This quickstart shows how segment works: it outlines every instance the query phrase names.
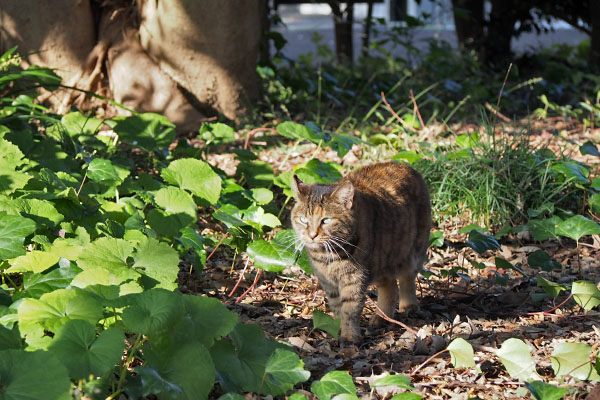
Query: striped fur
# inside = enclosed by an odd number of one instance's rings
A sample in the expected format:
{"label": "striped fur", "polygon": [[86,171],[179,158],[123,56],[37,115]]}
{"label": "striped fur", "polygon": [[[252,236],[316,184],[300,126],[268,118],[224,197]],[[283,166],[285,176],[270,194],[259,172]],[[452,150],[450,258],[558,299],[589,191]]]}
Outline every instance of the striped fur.
{"label": "striped fur", "polygon": [[[338,182],[328,185],[302,183],[295,175],[292,184],[296,200],[291,215],[292,224],[297,236],[304,244],[320,284],[327,294],[330,308],[341,321],[341,336],[343,340],[357,341],[360,337],[359,323],[368,285],[374,283],[378,290],[378,304],[387,315],[393,316],[398,301],[400,312],[418,306],[415,290],[415,277],[425,261],[431,225],[431,208],[428,190],[420,174],[407,165],[389,162],[367,166],[353,172]],[[371,325],[379,325],[382,321],[377,316],[371,319]]]}

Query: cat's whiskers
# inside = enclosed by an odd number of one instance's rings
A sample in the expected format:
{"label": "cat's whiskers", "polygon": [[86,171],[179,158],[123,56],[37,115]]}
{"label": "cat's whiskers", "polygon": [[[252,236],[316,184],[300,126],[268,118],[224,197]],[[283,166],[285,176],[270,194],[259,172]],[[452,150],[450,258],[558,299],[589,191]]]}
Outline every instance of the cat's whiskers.
{"label": "cat's whiskers", "polygon": [[363,252],[364,253],[365,251],[359,247],[351,243],[347,240],[341,237],[332,235],[331,238],[335,239],[343,243],[353,247]]}
{"label": "cat's whiskers", "polygon": [[337,246],[342,250],[343,250],[346,255],[356,264],[362,268],[364,268],[364,266],[356,260],[357,259],[347,252],[347,251],[341,244],[335,241],[335,239],[330,239],[331,243],[335,244]]}

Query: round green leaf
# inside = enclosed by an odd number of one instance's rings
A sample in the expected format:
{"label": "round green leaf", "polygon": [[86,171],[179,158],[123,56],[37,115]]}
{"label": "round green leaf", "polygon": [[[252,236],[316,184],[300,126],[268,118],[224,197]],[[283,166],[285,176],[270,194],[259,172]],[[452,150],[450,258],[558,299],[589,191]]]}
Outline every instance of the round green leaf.
{"label": "round green leaf", "polygon": [[374,382],[373,385],[374,387],[389,386],[395,386],[409,390],[414,390],[414,387],[412,386],[410,377],[402,374],[398,374],[394,375],[389,375],[379,379]]}
{"label": "round green leaf", "polygon": [[110,328],[101,332],[97,339],[94,326],[85,320],[72,320],[66,322],[57,332],[48,349],[50,353],[55,355],[67,368],[72,380],[86,379],[91,375],[102,376],[110,370],[121,360],[125,346],[125,339],[122,331],[116,328]]}
{"label": "round green leaf", "polygon": [[113,128],[121,140],[134,146],[139,146],[150,151],[156,150],[168,147],[173,141],[175,137],[175,125],[170,122],[167,118],[161,115],[152,113],[143,113],[121,119]]}
{"label": "round green leaf", "polygon": [[451,361],[455,368],[465,367],[466,368],[475,368],[474,356],[474,352],[472,346],[465,340],[461,338],[456,338],[449,344],[447,348],[450,353],[451,357]]}
{"label": "round green leaf", "polygon": [[266,393],[276,396],[284,394],[293,388],[296,383],[305,382],[310,376],[310,372],[303,369],[304,363],[293,351],[281,349],[276,349],[267,361],[265,368],[264,388]]}
{"label": "round green leaf", "polygon": [[277,129],[278,133],[287,138],[298,140],[309,140],[315,143],[317,143],[324,138],[322,134],[313,130],[309,128],[304,125],[294,122],[290,121],[286,121],[279,124],[276,129]]}
{"label": "round green leaf", "polygon": [[11,350],[0,351],[0,398],[4,400],[31,400],[36,399],[55,400],[63,400],[70,399],[71,383],[66,369],[55,357],[44,351]]}
{"label": "round green leaf", "polygon": [[330,400],[333,394],[347,394],[356,395],[357,390],[350,375],[345,371],[331,371],[318,381],[313,382],[311,386],[311,392],[315,394],[320,400]]}
{"label": "round green leaf", "polygon": [[339,318],[334,318],[327,314],[319,310],[314,309],[313,312],[313,325],[314,329],[319,329],[323,330],[333,336],[337,340],[339,335],[340,327],[341,322]]}
{"label": "round green leaf", "polygon": [[515,338],[508,338],[502,345],[500,349],[496,353],[512,378],[518,379],[522,381],[531,380],[539,380],[539,377],[536,372],[535,363],[530,353],[529,346],[524,342]]}
{"label": "round green leaf", "polygon": [[95,268],[103,268],[115,275],[127,279],[135,279],[138,275],[130,269],[127,259],[132,255],[133,249],[133,245],[126,240],[108,237],[103,237],[96,240],[85,246],[77,261],[78,266],[83,270]]}
{"label": "round green leaf", "polygon": [[545,271],[549,272],[553,270],[562,268],[561,264],[553,260],[548,254],[548,253],[543,250],[538,250],[528,255],[528,261],[529,265],[533,268],[540,268]]}
{"label": "round green leaf", "polygon": [[218,201],[221,191],[221,178],[216,174],[208,163],[197,159],[188,158],[173,161],[167,168],[162,170],[161,175],[165,181],[177,186],[182,189],[188,190],[197,196],[208,201],[209,203],[214,204]]}
{"label": "round green leaf", "polygon": [[19,148],[19,147],[5,139],[0,138],[0,170],[14,170],[27,162],[24,158],[24,155]]}
{"label": "round green leaf", "polygon": [[29,252],[23,256],[18,257],[10,261],[11,267],[6,271],[11,273],[16,272],[29,272],[40,273],[57,264],[60,258],[56,254],[43,251],[35,250],[30,252]]}
{"label": "round green leaf", "polygon": [[101,183],[114,184],[121,184],[130,172],[126,169],[115,165],[109,160],[105,159],[95,158],[88,164],[87,175],[90,180]]}
{"label": "round green leaf", "polygon": [[395,161],[405,161],[411,164],[419,160],[423,157],[421,154],[419,154],[412,150],[404,150],[399,152],[390,160]]}
{"label": "round green leaf", "polygon": [[575,241],[579,241],[580,238],[586,235],[600,234],[600,225],[582,215],[576,215],[558,224],[556,228],[556,233],[559,235],[568,237]]}
{"label": "round green leaf", "polygon": [[569,375],[582,380],[596,380],[600,378],[594,367],[590,361],[590,355],[592,351],[592,347],[582,343],[571,343],[563,342],[558,344],[552,353],[551,357],[552,367],[557,377],[565,375]]}
{"label": "round green leaf", "polygon": [[280,244],[275,242],[267,242],[263,240],[259,240],[253,242],[248,245],[247,250],[248,254],[253,261],[254,265],[258,268],[264,269],[270,272],[281,272],[288,266],[292,265],[295,260],[294,252]]}
{"label": "round green leaf", "polygon": [[158,190],[155,194],[155,201],[157,205],[165,210],[167,214],[176,214],[183,213],[189,215],[195,220],[197,216],[197,207],[191,195],[190,195],[185,191],[176,187],[170,186]]}
{"label": "round green leaf", "polygon": [[600,304],[600,291],[594,283],[589,281],[577,281],[573,283],[572,288],[572,292],[574,300],[583,308],[588,311]]}
{"label": "round green leaf", "polygon": [[127,329],[135,333],[156,336],[163,334],[175,325],[181,317],[184,309],[181,295],[164,289],[155,288],[130,297],[130,305],[123,312],[122,316],[123,322]]}
{"label": "round green leaf", "polygon": [[558,400],[562,399],[569,389],[567,388],[560,387],[545,383],[541,381],[533,381],[529,382],[525,382],[525,385],[532,395],[536,400]]}
{"label": "round green leaf", "polygon": [[559,216],[554,216],[548,219],[538,220],[531,220],[527,223],[527,227],[533,236],[535,240],[539,241],[543,241],[548,239],[557,237],[556,229],[556,225],[563,221]]}
{"label": "round green leaf", "polygon": [[538,275],[536,279],[537,279],[537,286],[542,288],[546,293],[554,298],[558,296],[560,292],[567,289],[567,287],[563,285],[557,284],[547,280],[540,275]]}
{"label": "round green leaf", "polygon": [[34,232],[36,228],[35,222],[30,219],[15,215],[8,215],[0,212],[0,260],[14,258],[26,254],[26,253],[23,247],[24,238]]}
{"label": "round green leaf", "polygon": [[138,244],[135,253],[133,257],[135,261],[133,269],[140,272],[156,281],[158,287],[173,290],[177,287],[176,281],[179,270],[179,256],[176,250],[175,250],[167,244],[152,238],[146,238]]}
{"label": "round green leaf", "polygon": [[76,112],[71,112],[66,114],[61,118],[61,122],[69,136],[74,137],[82,134],[91,135],[95,134],[99,129],[102,123],[102,121],[98,119],[87,116],[82,113],[78,111]]}

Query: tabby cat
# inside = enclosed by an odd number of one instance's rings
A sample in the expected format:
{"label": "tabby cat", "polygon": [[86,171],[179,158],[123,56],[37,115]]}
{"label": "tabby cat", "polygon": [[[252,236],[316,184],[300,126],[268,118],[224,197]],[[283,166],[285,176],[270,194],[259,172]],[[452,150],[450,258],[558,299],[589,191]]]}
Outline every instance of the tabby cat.
{"label": "tabby cat", "polygon": [[[352,172],[346,177],[333,184],[304,184],[295,174],[292,180],[292,188],[296,201],[291,214],[291,221],[296,234],[307,250],[316,276],[327,295],[330,308],[341,321],[341,340],[357,342],[360,338],[359,323],[368,286],[372,283],[378,287],[378,305],[391,318],[399,300],[399,311],[419,308],[415,290],[415,279],[425,260],[431,225],[431,210],[429,194],[425,183],[419,173],[409,166],[392,162],[387,162],[367,166]],[[371,326],[378,326],[384,321],[375,314],[370,322]]]}

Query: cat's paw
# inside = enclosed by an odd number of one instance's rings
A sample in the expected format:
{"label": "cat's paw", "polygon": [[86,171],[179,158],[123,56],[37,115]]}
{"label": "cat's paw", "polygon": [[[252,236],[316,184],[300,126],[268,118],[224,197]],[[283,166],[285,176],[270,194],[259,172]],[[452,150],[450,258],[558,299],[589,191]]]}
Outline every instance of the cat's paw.
{"label": "cat's paw", "polygon": [[346,329],[342,328],[341,330],[340,337],[340,344],[343,346],[347,344],[359,344],[361,341],[361,337],[360,330],[358,329]]}
{"label": "cat's paw", "polygon": [[420,310],[420,307],[418,303],[411,302],[407,302],[405,303],[401,302],[399,305],[398,309],[401,314],[406,315],[412,312],[416,312]]}
{"label": "cat's paw", "polygon": [[369,328],[374,329],[379,328],[384,325],[385,320],[380,316],[378,314],[374,314],[370,317],[369,324]]}

